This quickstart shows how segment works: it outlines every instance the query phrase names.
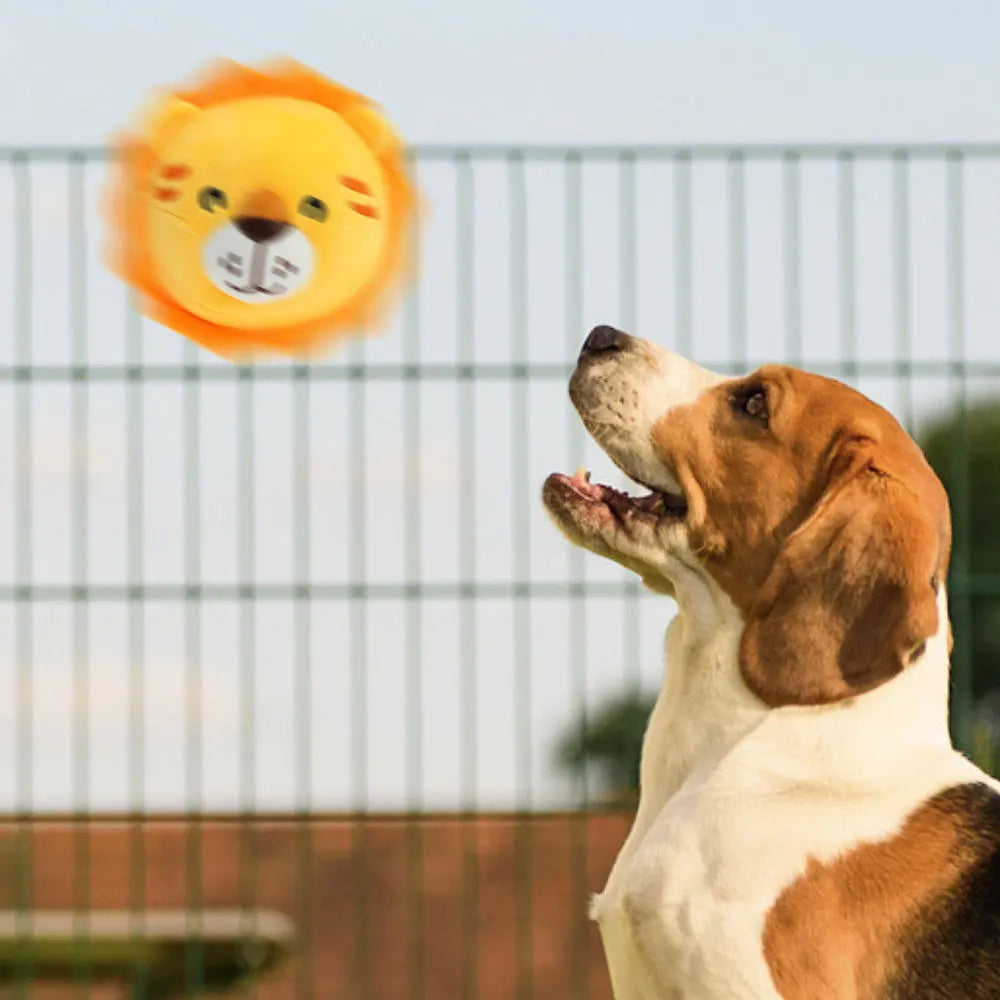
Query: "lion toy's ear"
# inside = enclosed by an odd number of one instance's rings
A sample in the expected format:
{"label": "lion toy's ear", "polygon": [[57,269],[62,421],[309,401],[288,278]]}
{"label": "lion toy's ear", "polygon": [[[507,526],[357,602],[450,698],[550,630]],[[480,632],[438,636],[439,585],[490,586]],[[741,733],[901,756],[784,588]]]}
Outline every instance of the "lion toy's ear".
{"label": "lion toy's ear", "polygon": [[181,128],[192,121],[201,111],[196,106],[167,92],[160,95],[145,108],[141,120],[142,138],[159,158],[167,144],[174,139]]}
{"label": "lion toy's ear", "polygon": [[379,156],[397,153],[400,149],[400,141],[385,118],[369,105],[357,104],[341,112],[341,116],[364,140],[369,147]]}

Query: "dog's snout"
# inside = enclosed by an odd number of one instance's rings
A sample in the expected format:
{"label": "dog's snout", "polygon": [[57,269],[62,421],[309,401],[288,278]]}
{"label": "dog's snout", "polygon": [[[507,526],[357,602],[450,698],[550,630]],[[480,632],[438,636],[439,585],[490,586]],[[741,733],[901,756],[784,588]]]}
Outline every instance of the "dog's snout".
{"label": "dog's snout", "polygon": [[582,345],[580,356],[582,358],[591,355],[613,351],[620,351],[627,347],[632,338],[627,334],[609,325],[600,325],[593,328]]}

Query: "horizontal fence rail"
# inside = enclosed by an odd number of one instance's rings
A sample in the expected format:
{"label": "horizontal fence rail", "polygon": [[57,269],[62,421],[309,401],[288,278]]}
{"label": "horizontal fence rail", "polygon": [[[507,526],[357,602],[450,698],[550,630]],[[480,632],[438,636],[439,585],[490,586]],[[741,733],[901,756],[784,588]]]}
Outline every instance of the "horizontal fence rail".
{"label": "horizontal fence rail", "polygon": [[[659,160],[680,159],[729,160],[828,160],[840,158],[863,160],[939,160],[947,158],[969,160],[1000,158],[1000,143],[959,141],[916,143],[807,143],[790,145],[781,143],[726,144],[722,143],[672,144],[630,144],[519,145],[482,143],[466,144],[421,144],[411,154],[420,162],[452,162],[471,160],[528,161],[541,162],[571,160]],[[111,160],[115,154],[106,146],[87,146],[38,145],[21,147],[0,146],[0,159],[15,162],[29,161],[61,163]]]}
{"label": "horizontal fence rail", "polygon": [[[662,636],[674,607],[618,568],[571,548],[546,520],[538,496],[546,474],[587,464],[598,481],[624,480],[582,430],[565,388],[586,331],[604,321],[658,341],[726,374],[782,361],[845,380],[892,410],[924,447],[949,490],[956,533],[948,591],[955,636],[952,708],[956,741],[990,769],[1000,742],[1000,652],[987,624],[1000,616],[1000,542],[990,433],[1000,382],[997,275],[1000,270],[1000,143],[842,144],[800,145],[420,146],[408,158],[426,205],[416,240],[420,279],[381,332],[340,345],[319,362],[231,366],[142,317],[132,296],[103,266],[102,193],[111,179],[106,148],[0,147],[0,299],[8,310],[0,351],[0,593],[0,635],[7,637],[0,679],[0,813],[0,977],[24,993],[54,983],[90,993],[109,981],[142,997],[251,989],[271,996],[376,998],[611,996],[587,908],[629,826],[629,760],[573,767],[565,747],[603,725],[636,726],[662,678]],[[65,913],[76,914],[78,937],[67,937]]]}

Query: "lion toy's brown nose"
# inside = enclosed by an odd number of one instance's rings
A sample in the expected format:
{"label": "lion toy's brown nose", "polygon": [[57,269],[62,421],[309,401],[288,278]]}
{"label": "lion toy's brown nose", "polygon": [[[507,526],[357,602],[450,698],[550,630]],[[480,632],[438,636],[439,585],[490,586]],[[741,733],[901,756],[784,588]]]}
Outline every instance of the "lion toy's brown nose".
{"label": "lion toy's brown nose", "polygon": [[270,242],[277,238],[288,227],[286,223],[278,220],[255,216],[242,216],[234,220],[234,225],[246,237],[256,243],[261,244]]}

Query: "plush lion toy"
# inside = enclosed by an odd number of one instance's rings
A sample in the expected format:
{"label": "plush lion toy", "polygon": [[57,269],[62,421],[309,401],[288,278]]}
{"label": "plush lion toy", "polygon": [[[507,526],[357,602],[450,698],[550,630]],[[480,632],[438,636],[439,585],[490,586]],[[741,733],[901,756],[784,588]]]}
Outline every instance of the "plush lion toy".
{"label": "plush lion toy", "polygon": [[369,100],[289,60],[258,71],[230,62],[218,63],[193,89],[166,93],[153,103],[137,131],[119,141],[119,170],[111,200],[112,268],[140,292],[147,315],[230,360],[268,353],[302,356],[312,354],[339,335],[371,327],[405,271],[414,197],[407,179],[401,143]]}

